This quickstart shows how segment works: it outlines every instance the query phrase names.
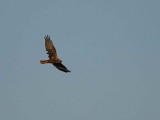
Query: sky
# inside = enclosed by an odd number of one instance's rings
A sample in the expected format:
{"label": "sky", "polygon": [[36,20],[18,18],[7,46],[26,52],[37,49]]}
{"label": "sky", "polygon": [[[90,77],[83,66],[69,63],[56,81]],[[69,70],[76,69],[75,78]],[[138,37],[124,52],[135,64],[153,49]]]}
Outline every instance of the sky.
{"label": "sky", "polygon": [[[156,120],[160,119],[160,93],[159,95],[160,87],[160,53],[160,6],[159,8],[160,1],[156,0],[79,0],[0,0],[0,58],[0,119],[3,120]],[[45,49],[44,40],[45,34],[50,36],[57,50],[59,58],[62,59],[63,63],[72,73],[65,73],[58,70],[51,64],[42,65],[38,61],[48,59]]]}

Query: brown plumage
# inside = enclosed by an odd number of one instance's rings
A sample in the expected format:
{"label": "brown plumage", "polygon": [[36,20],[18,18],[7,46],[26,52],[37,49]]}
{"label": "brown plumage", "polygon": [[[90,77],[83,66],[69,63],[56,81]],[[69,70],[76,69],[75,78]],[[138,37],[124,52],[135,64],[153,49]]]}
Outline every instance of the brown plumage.
{"label": "brown plumage", "polygon": [[61,60],[58,58],[56,50],[49,36],[48,35],[44,37],[45,41],[45,46],[49,59],[50,60],[41,60],[40,63],[43,64],[49,63],[53,64],[56,68],[64,72],[70,72],[70,70],[69,70],[62,64],[62,60]]}

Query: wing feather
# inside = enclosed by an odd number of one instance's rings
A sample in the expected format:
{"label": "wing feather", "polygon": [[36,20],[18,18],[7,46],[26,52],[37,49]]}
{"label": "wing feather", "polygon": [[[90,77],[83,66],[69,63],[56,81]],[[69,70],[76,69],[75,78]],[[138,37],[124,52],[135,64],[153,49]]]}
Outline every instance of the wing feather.
{"label": "wing feather", "polygon": [[53,63],[54,66],[58,69],[64,72],[72,72],[66,68],[62,63]]}
{"label": "wing feather", "polygon": [[43,38],[45,38],[45,46],[48,56],[48,57],[53,59],[58,57],[57,54],[56,50],[50,38],[51,37],[47,35]]}

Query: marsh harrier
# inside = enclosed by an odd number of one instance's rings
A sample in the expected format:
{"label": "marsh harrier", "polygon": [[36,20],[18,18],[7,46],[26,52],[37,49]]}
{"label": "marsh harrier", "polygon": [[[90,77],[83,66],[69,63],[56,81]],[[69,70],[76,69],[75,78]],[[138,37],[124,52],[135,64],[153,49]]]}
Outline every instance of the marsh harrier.
{"label": "marsh harrier", "polygon": [[70,70],[69,70],[62,64],[62,60],[61,60],[58,58],[56,50],[50,38],[51,37],[47,35],[47,36],[44,37],[45,41],[45,46],[49,59],[50,60],[41,60],[40,63],[43,64],[49,63],[53,64],[56,68],[64,72],[70,72]]}

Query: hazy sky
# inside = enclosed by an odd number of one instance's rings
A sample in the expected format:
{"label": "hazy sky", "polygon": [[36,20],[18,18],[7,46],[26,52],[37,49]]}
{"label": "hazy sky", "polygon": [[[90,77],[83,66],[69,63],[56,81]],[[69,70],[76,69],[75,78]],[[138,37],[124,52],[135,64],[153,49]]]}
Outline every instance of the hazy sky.
{"label": "hazy sky", "polygon": [[[0,120],[159,120],[160,118],[160,38],[160,1],[156,0],[0,0],[0,57]],[[44,37],[47,33],[50,36],[57,49],[59,58],[63,60],[63,63],[72,73],[66,73],[59,71],[52,65],[42,65],[38,61],[47,59],[47,55],[44,46]]]}

